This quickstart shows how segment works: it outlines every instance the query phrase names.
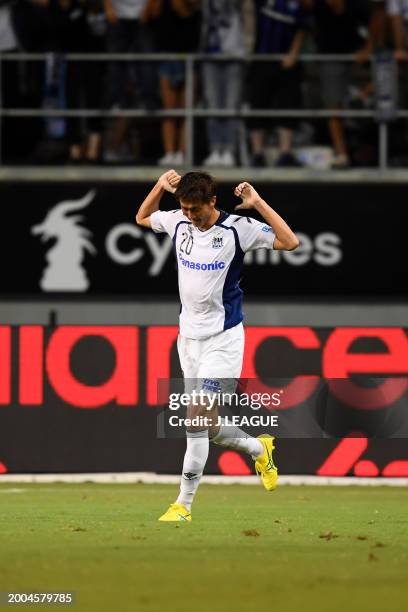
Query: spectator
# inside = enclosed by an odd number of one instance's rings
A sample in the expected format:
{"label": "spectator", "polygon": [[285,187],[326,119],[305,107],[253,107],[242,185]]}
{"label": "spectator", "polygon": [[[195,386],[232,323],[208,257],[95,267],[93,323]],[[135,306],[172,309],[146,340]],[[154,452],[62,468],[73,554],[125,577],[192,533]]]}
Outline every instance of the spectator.
{"label": "spectator", "polygon": [[[151,53],[155,51],[151,20],[154,15],[154,8],[152,0],[104,0],[105,13],[108,24],[106,45],[108,53]],[[108,95],[107,106],[114,109],[124,108],[134,103],[132,96],[134,92],[130,84],[136,80],[136,84],[139,97],[139,105],[147,109],[156,107],[157,91],[156,65],[151,62],[139,61],[134,63],[113,61],[109,63],[108,76]],[[123,158],[126,135],[132,122],[130,118],[122,117],[114,122],[110,141],[105,156],[106,161],[119,161]]]}
{"label": "spectator", "polygon": [[[362,39],[360,32],[360,27],[369,25],[370,5],[366,0],[315,0],[314,4],[315,24],[316,28],[315,35],[318,53],[335,55],[342,54],[355,54],[356,60],[361,61],[367,58],[369,54],[369,44]],[[344,107],[350,80],[351,63],[343,61],[320,62],[321,89],[324,107],[330,110],[337,110]],[[335,117],[328,119],[328,125],[334,151],[335,157],[332,167],[336,169],[342,169],[350,167],[350,159],[347,147],[343,123],[340,118]]]}
{"label": "spectator", "polygon": [[16,50],[18,44],[17,41],[12,23],[10,11],[11,0],[0,0],[0,53]]}
{"label": "spectator", "polygon": [[401,60],[408,60],[408,55],[407,51],[408,45],[408,0],[386,0],[386,12],[390,17],[393,41],[396,59]]}
{"label": "spectator", "polygon": [[371,0],[371,17],[369,31],[369,35],[372,45],[372,49],[385,48],[387,39],[387,29],[385,5],[387,1],[383,0]]}
{"label": "spectator", "polygon": [[13,22],[20,46],[24,51],[33,52],[40,52],[55,51],[59,48],[61,33],[65,26],[64,19],[61,19],[61,14],[58,3],[51,0],[20,0],[12,5],[13,15]]}
{"label": "spectator", "polygon": [[[301,69],[297,62],[299,53],[303,42],[307,25],[306,13],[302,5],[302,0],[255,0],[256,8],[256,32],[255,53],[282,54],[286,57],[281,61],[265,62],[255,62],[252,68],[252,74],[249,98],[252,109],[268,109],[272,108],[287,109],[299,109],[301,105]],[[293,132],[295,123],[290,119],[279,119],[279,155],[276,166],[300,166],[292,151]],[[264,119],[251,120],[251,131],[250,135],[254,166],[266,166],[264,137]]]}
{"label": "spectator", "polygon": [[[377,50],[382,50],[387,47],[388,39],[388,35],[387,21],[385,11],[385,4],[384,0],[370,0],[371,16],[368,31],[368,36],[367,43],[357,55],[357,61],[361,63],[369,61],[371,54]],[[354,101],[354,106],[366,108],[372,105],[372,99],[374,92],[374,85],[371,78],[363,87],[356,92],[356,98]]]}
{"label": "spectator", "polygon": [[[99,53],[105,51],[105,43],[106,23],[104,17],[102,1],[94,0],[59,0],[66,15],[68,23],[64,47],[66,52],[77,53]],[[70,61],[67,66],[66,89],[67,107],[71,109],[78,109],[82,107],[98,110],[101,106],[105,72],[103,63],[96,61]],[[82,161],[93,163],[99,161],[101,149],[102,117],[93,117],[84,120],[79,117],[68,117],[67,122],[67,138],[69,146],[69,158],[71,162],[77,163]],[[85,124],[85,134],[83,134],[81,127]]]}
{"label": "spectator", "polygon": [[[108,22],[107,37],[107,49],[109,53],[150,53],[154,52],[153,34],[149,21],[150,14],[148,8],[149,0],[104,0],[105,13]],[[154,106],[156,91],[156,83],[154,71],[150,62],[138,62],[134,65],[128,62],[112,62],[109,67],[109,101],[112,106],[123,107],[126,100],[126,82],[130,68],[136,72],[142,103],[148,108]]]}
{"label": "spectator", "polygon": [[[14,107],[18,105],[19,98],[18,83],[18,69],[16,63],[11,61],[3,61],[0,76],[0,108]],[[12,22],[10,8],[11,2],[9,0],[0,3],[0,53],[4,54],[9,52],[16,51],[18,44],[14,29]],[[10,143],[12,147],[18,141],[18,121],[14,118],[8,118],[4,119],[0,116],[0,133],[2,137],[0,144],[1,149],[0,152],[1,158],[10,151]]]}
{"label": "spectator", "polygon": [[[24,77],[24,91],[22,105],[31,108],[42,108],[51,107],[60,109],[65,107],[64,89],[65,79],[61,78],[61,73],[53,73],[53,95],[50,97],[50,71],[46,68],[53,64],[62,67],[63,63],[55,54],[63,52],[66,38],[67,20],[65,13],[57,0],[19,0],[12,7],[14,24],[20,48],[26,52],[33,53],[48,53],[48,62],[42,62],[27,61],[20,64],[20,72]],[[47,163],[66,160],[65,121],[64,117],[55,117],[48,116],[39,118],[28,118],[24,120],[24,140],[22,144],[30,158],[42,163]]]}
{"label": "spectator", "polygon": [[[242,0],[203,0],[202,5],[203,20],[202,25],[202,48],[204,53],[234,55],[238,58],[245,53],[243,22],[243,10],[244,6]],[[236,110],[240,106],[242,83],[242,65],[240,61],[218,62],[203,62],[203,84],[206,104],[209,109],[219,109]],[[235,166],[238,137],[239,122],[232,118],[223,119],[214,117],[207,120],[207,134],[210,152],[208,157],[203,162],[205,166]]]}
{"label": "spectator", "polygon": [[[160,0],[159,19],[157,25],[158,48],[159,52],[180,53],[188,53],[195,52],[198,46],[200,27],[200,17],[197,0]],[[159,69],[160,83],[160,91],[164,109],[169,110],[185,107],[185,67],[183,61],[166,61],[161,64]],[[162,137],[164,154],[157,163],[164,166],[175,166],[184,164],[185,148],[185,121],[174,118],[165,118],[162,122]]]}

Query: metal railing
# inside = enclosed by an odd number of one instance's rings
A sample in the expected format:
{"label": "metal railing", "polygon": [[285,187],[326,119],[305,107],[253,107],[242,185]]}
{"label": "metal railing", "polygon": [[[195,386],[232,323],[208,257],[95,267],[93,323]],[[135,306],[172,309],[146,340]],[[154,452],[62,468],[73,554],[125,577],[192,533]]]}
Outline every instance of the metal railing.
{"label": "metal railing", "polygon": [[[254,62],[282,61],[286,55],[272,54],[224,55],[194,54],[179,54],[157,53],[148,54],[122,53],[69,53],[60,55],[65,61],[96,62],[156,62],[181,61],[185,63],[185,107],[171,110],[161,109],[117,109],[103,110],[98,108],[92,109],[3,108],[1,90],[0,93],[0,117],[96,117],[115,118],[119,117],[150,118],[183,117],[186,122],[186,165],[192,166],[194,162],[194,119],[199,118],[209,118],[213,117],[245,119],[258,118],[272,119],[281,118],[308,118],[319,119],[330,118],[379,119],[376,109],[355,110],[343,109],[336,110],[314,109],[302,109],[298,110],[286,109],[264,110],[246,108],[242,106],[236,110],[219,108],[210,110],[194,107],[194,99],[195,65],[206,61],[215,62],[239,62],[244,65]],[[2,62],[31,62],[46,61],[50,53],[0,53],[0,83],[2,83]],[[378,121],[379,145],[379,169],[386,170],[388,166],[388,121]],[[336,55],[302,54],[297,60],[302,63],[339,62],[356,63],[355,55]],[[408,118],[408,110],[396,109],[392,118]],[[1,121],[0,123],[0,144],[2,140]]]}

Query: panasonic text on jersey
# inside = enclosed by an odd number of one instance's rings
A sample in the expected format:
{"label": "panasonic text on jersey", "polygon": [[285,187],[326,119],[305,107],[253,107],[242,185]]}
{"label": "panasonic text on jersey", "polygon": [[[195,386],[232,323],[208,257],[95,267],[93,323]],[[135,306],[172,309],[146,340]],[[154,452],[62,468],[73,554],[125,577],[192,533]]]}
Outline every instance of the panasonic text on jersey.
{"label": "panasonic text on jersey", "polygon": [[189,260],[185,258],[179,253],[179,260],[182,265],[191,269],[198,270],[206,271],[217,270],[221,270],[225,268],[225,261],[217,261],[209,263],[204,263],[196,262]]}

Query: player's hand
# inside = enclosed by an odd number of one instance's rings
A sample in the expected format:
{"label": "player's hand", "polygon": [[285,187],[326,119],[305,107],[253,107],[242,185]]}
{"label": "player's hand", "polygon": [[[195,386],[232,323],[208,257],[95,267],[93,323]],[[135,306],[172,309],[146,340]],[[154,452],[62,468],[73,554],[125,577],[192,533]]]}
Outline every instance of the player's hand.
{"label": "player's hand", "polygon": [[158,182],[163,189],[171,193],[175,193],[178,185],[182,177],[173,169],[166,172],[158,178]]}
{"label": "player's hand", "polygon": [[255,208],[257,203],[261,199],[259,195],[252,185],[247,182],[242,182],[234,189],[234,194],[242,199],[242,203],[236,206],[234,210],[244,209],[248,209]]}

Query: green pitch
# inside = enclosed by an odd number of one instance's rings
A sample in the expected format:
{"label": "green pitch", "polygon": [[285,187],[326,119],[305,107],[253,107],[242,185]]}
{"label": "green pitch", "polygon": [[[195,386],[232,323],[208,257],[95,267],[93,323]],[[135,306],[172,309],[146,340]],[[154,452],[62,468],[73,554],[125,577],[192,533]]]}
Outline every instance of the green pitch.
{"label": "green pitch", "polygon": [[[297,611],[347,612],[354,611],[381,612],[408,611],[408,490],[400,488],[359,488],[279,487],[275,493],[267,493],[259,486],[202,486],[198,492],[191,524],[162,524],[156,520],[176,495],[177,486],[72,484],[47,485],[1,484],[0,489],[0,591],[74,591],[77,595],[74,610],[89,612],[112,611],[225,612]],[[49,610],[54,608],[30,605],[30,609]]]}

